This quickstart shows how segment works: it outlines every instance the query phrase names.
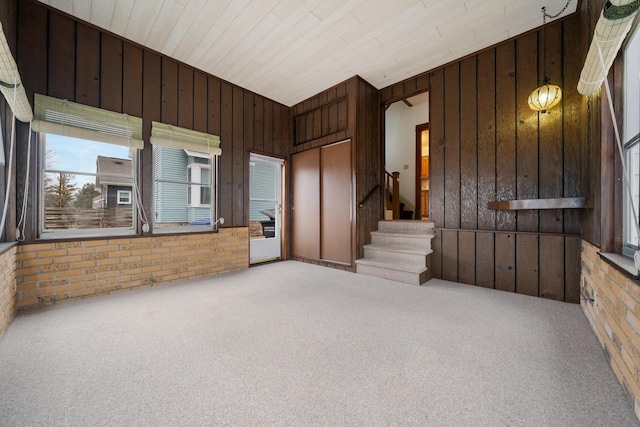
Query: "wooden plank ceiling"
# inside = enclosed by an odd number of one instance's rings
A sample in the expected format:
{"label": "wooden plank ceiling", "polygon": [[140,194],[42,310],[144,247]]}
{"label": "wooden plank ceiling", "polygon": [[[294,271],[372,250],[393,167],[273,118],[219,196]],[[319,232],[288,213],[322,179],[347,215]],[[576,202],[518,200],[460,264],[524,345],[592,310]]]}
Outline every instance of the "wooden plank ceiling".
{"label": "wooden plank ceiling", "polygon": [[[546,6],[549,13],[555,14],[564,6],[565,0],[255,0],[38,0],[55,8],[154,50],[289,106],[293,105],[354,75],[359,75],[379,89],[449,62],[542,25],[541,7]],[[574,0],[562,16],[575,12],[578,0]]]}

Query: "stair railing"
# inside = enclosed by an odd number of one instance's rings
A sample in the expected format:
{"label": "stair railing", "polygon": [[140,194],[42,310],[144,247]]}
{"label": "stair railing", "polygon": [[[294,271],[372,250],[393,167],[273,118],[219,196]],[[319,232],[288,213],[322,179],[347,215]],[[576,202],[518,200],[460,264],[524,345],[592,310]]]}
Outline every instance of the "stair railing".
{"label": "stair railing", "polygon": [[367,194],[358,205],[359,208],[363,208],[364,207],[364,203],[375,193],[375,191],[379,189],[380,185],[378,184],[376,184]]}
{"label": "stair railing", "polygon": [[399,180],[400,172],[394,172],[390,173],[386,171],[385,172],[386,191],[387,197],[387,204],[386,202],[387,209],[391,209],[393,213],[393,219],[396,220],[400,218],[400,201],[399,184]]}

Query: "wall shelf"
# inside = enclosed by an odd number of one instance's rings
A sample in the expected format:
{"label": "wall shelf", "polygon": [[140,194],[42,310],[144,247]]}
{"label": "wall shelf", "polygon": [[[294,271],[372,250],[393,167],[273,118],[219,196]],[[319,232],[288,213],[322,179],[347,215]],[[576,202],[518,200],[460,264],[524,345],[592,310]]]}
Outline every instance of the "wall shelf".
{"label": "wall shelf", "polygon": [[509,210],[554,209],[571,209],[575,208],[579,209],[588,207],[587,200],[585,197],[574,197],[572,198],[560,198],[538,199],[509,200],[505,201],[496,201],[488,203],[488,209],[497,210]]}

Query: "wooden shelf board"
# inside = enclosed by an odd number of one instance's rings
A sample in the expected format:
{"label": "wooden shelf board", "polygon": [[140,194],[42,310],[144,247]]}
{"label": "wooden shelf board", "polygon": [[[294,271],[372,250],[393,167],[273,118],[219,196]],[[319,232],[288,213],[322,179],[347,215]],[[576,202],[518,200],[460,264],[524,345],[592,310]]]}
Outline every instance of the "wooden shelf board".
{"label": "wooden shelf board", "polygon": [[538,199],[513,200],[489,202],[488,205],[488,209],[497,210],[509,210],[554,209],[562,209],[583,208],[587,208],[587,200],[583,197],[575,197],[573,198],[560,198]]}

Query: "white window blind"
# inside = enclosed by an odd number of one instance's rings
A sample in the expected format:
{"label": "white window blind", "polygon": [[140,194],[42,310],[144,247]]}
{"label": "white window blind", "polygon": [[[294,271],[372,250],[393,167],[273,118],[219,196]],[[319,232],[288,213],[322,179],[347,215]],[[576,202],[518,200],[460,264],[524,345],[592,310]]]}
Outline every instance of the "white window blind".
{"label": "white window blind", "polygon": [[30,122],[33,117],[33,113],[22,84],[16,63],[12,55],[3,30],[0,24],[0,91],[3,95],[14,113],[16,118],[23,122]]}
{"label": "white window blind", "polygon": [[191,130],[153,121],[152,124],[152,135],[150,139],[151,144],[205,153],[215,156],[220,156],[222,153],[219,136]]}
{"label": "white window blind", "polygon": [[[589,50],[580,77],[578,85],[578,92],[583,95],[589,95],[595,92],[600,88],[632,25],[638,12],[639,2],[635,0],[612,0],[605,5],[597,22]],[[600,54],[603,56],[601,61]]]}
{"label": "white window blind", "polygon": [[35,94],[35,119],[32,125],[34,131],[126,146],[131,148],[142,149],[144,144],[142,138],[142,119],[124,114],[109,111],[43,95]]}

